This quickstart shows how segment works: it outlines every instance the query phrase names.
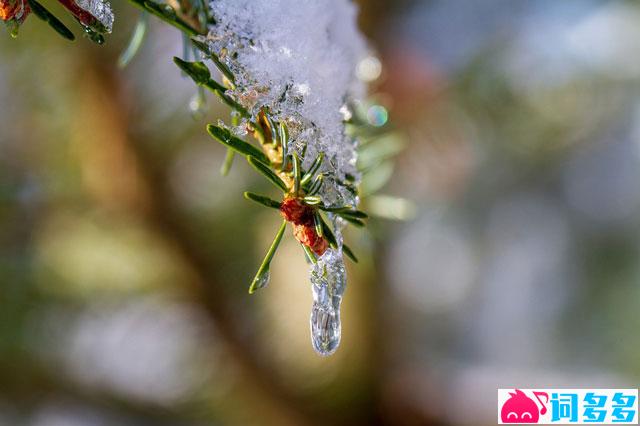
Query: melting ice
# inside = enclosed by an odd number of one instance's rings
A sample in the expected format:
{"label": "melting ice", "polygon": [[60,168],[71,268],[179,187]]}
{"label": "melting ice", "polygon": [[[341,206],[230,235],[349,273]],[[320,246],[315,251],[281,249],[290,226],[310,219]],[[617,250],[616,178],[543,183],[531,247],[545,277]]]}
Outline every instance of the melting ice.
{"label": "melting ice", "polygon": [[346,285],[346,272],[342,254],[339,250],[329,249],[319,258],[317,263],[311,268],[310,277],[312,288],[313,301],[310,321],[311,337],[313,347],[320,355],[330,355],[336,350],[340,342],[341,337],[340,306]]}

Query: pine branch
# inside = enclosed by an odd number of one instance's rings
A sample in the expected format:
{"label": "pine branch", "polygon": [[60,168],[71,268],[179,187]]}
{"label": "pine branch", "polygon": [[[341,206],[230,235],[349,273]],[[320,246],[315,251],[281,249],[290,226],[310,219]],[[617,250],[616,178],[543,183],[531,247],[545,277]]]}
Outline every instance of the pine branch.
{"label": "pine branch", "polygon": [[[323,187],[327,185],[337,186],[351,193],[354,204],[358,198],[357,177],[348,174],[343,176],[335,172],[335,157],[322,173],[325,152],[319,152],[308,168],[303,170],[309,141],[295,141],[298,146],[290,147],[289,134],[285,120],[292,118],[275,116],[267,106],[255,106],[238,95],[245,87],[236,88],[237,81],[230,67],[221,60],[217,53],[227,55],[227,51],[215,52],[204,38],[212,21],[205,0],[183,0],[161,4],[151,0],[130,0],[132,4],[143,11],[143,20],[149,13],[179,30],[183,36],[183,59],[174,56],[173,61],[198,87],[199,93],[206,89],[213,93],[232,110],[234,133],[238,126],[243,126],[252,138],[253,143],[239,138],[225,125],[207,125],[207,132],[228,149],[221,171],[224,176],[229,172],[235,152],[245,156],[250,166],[282,192],[282,202],[247,192],[245,197],[271,208],[278,208],[285,219],[256,274],[249,288],[249,293],[266,286],[269,278],[269,266],[282,239],[287,223],[291,223],[294,236],[303,247],[309,262],[326,261],[332,257],[322,257],[329,248],[357,260],[351,249],[342,243],[341,224],[348,223],[362,229],[367,215],[353,206],[326,206]],[[99,16],[84,15],[87,11],[78,8],[74,0],[58,0],[78,18],[91,38],[98,43],[104,42],[103,32],[110,30],[112,19],[107,22]],[[121,57],[120,64],[125,66],[139,49],[146,32],[146,21],[139,21],[130,44]],[[36,14],[64,36],[72,38],[73,34],[35,0],[28,0]],[[213,62],[223,76],[222,82],[216,81],[203,61],[189,61],[193,49],[198,49],[199,53]],[[369,149],[369,161],[387,161],[396,152],[383,149],[373,150]],[[319,213],[319,209],[329,213],[329,218],[341,217],[340,228],[331,229]],[[325,355],[332,353],[338,343],[331,351],[315,350]]]}

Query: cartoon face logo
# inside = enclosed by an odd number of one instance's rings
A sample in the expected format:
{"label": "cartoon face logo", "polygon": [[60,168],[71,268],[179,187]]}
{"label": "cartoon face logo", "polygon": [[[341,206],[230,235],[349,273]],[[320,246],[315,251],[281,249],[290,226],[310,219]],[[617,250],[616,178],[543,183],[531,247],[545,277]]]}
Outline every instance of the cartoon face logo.
{"label": "cartoon face logo", "polygon": [[510,397],[503,405],[501,411],[501,419],[503,423],[537,423],[539,419],[539,414],[545,414],[547,410],[545,404],[540,400],[540,396],[546,396],[546,402],[548,402],[548,395],[543,392],[532,392],[542,407],[539,411],[538,406],[531,398],[526,396],[523,392],[518,389],[515,389],[515,393],[509,392]]}

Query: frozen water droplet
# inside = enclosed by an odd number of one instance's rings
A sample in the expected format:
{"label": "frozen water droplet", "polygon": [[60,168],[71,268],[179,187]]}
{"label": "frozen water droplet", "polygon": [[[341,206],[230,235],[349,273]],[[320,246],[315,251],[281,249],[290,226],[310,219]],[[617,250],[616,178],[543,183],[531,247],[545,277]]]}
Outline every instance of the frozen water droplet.
{"label": "frozen water droplet", "polygon": [[330,305],[322,304],[314,302],[312,308],[310,321],[312,344],[315,351],[321,355],[326,356],[335,352],[339,345],[341,338],[341,328],[339,312],[334,310]]}
{"label": "frozen water droplet", "polygon": [[255,277],[251,287],[252,291],[252,292],[263,288],[267,286],[269,282],[270,278],[270,274],[269,271],[266,271],[260,275]]}
{"label": "frozen water droplet", "polygon": [[246,136],[248,132],[246,126],[247,125],[238,125],[240,126],[236,126],[232,127],[232,132],[237,136],[241,137]]}
{"label": "frozen water droplet", "polygon": [[166,17],[171,18],[175,18],[176,16],[176,12],[174,8],[172,6],[168,5],[164,5],[163,8],[164,13]]}
{"label": "frozen water droplet", "polygon": [[88,38],[94,42],[100,45],[104,44],[104,37],[101,33],[97,32],[92,28],[88,26],[84,26],[84,30]]}

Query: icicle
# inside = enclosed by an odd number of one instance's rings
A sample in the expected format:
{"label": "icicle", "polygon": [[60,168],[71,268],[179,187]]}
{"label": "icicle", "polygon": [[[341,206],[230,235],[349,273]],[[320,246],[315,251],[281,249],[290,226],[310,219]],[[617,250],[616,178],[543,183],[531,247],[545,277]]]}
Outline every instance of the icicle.
{"label": "icicle", "polygon": [[338,348],[341,337],[340,306],[346,285],[346,272],[341,251],[333,249],[329,249],[320,257],[315,265],[311,268],[310,279],[312,286],[313,301],[310,319],[311,339],[314,350],[321,355],[326,356],[332,354]]}

